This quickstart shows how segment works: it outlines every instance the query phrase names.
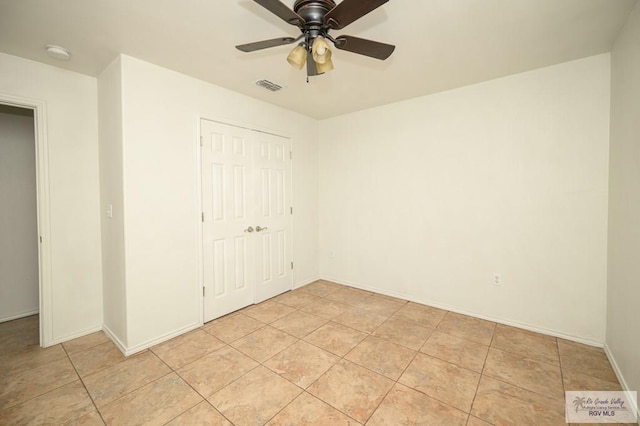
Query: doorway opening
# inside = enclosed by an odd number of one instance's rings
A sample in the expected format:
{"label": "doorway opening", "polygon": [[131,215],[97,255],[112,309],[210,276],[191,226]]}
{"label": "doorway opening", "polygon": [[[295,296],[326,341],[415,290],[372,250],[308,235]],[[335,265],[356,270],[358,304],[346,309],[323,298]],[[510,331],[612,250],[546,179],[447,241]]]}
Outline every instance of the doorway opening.
{"label": "doorway opening", "polygon": [[34,346],[46,347],[51,339],[48,300],[45,296],[49,293],[49,274],[48,231],[49,227],[48,210],[48,180],[45,129],[45,102],[17,98],[0,93],[0,201],[0,284],[0,339],[3,343],[2,352],[21,351]]}

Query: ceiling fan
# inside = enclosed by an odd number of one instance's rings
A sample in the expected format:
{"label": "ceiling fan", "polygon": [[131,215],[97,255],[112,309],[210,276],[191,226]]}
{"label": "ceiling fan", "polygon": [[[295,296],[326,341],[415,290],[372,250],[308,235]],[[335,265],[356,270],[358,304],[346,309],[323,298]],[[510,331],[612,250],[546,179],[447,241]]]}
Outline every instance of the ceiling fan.
{"label": "ceiling fan", "polygon": [[307,76],[315,76],[333,70],[333,65],[328,40],[338,49],[360,54],[381,60],[386,60],[393,52],[396,46],[346,35],[342,35],[335,38],[329,34],[329,30],[340,30],[389,1],[390,0],[344,0],[338,4],[333,0],[295,0],[293,10],[278,0],[253,0],[286,22],[299,28],[302,34],[298,38],[288,37],[283,37],[240,45],[235,47],[244,52],[250,52],[278,46],[300,42],[291,52],[287,59],[290,64],[300,70],[307,63]]}

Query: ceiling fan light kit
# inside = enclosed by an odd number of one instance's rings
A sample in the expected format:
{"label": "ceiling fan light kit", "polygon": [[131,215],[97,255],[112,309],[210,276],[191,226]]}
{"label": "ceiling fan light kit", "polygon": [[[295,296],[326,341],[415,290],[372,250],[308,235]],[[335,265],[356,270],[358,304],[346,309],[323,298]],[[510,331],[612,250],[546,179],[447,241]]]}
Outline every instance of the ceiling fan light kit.
{"label": "ceiling fan light kit", "polygon": [[285,37],[239,45],[235,47],[244,52],[250,52],[278,46],[290,44],[303,40],[288,54],[287,61],[294,67],[301,70],[307,63],[307,76],[315,76],[333,70],[332,53],[328,40],[338,49],[356,53],[381,60],[385,60],[395,51],[395,46],[387,44],[346,35],[333,38],[328,31],[341,29],[381,6],[390,0],[344,0],[336,5],[335,0],[295,0],[293,11],[279,0],[253,0],[289,24],[296,26],[300,29],[302,34],[297,38]]}

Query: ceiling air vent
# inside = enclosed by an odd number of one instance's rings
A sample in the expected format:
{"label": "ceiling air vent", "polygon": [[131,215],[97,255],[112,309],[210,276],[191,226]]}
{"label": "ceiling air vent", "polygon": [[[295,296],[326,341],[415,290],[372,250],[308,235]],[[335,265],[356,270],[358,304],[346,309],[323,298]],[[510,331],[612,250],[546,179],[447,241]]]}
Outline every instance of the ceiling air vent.
{"label": "ceiling air vent", "polygon": [[256,82],[256,85],[260,87],[264,88],[272,92],[276,92],[281,90],[285,87],[265,79],[263,79]]}

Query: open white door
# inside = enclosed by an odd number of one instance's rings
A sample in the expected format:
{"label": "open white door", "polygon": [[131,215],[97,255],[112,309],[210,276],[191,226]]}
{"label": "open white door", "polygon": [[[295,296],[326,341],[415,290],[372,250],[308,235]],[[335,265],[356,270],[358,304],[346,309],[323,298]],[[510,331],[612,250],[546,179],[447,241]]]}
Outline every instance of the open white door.
{"label": "open white door", "polygon": [[291,259],[291,179],[290,140],[208,120],[201,120],[202,199],[203,205],[203,264],[204,322],[208,321],[279,294],[292,288]]}

